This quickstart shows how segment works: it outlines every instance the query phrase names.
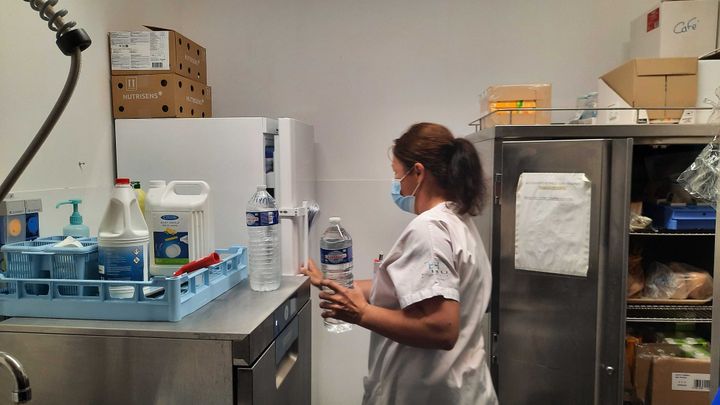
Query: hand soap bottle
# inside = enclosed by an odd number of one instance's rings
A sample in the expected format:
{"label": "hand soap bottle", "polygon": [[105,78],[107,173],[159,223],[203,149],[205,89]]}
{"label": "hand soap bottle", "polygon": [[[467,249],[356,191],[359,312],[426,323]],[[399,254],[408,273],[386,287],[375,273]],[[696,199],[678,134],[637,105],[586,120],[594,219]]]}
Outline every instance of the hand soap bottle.
{"label": "hand soap bottle", "polygon": [[63,236],[71,236],[75,238],[89,237],[90,235],[89,228],[83,224],[83,219],[78,210],[78,205],[83,202],[78,199],[73,199],[61,202],[56,205],[56,209],[63,205],[69,204],[73,204],[73,212],[69,219],[69,225],[66,225],[63,229]]}

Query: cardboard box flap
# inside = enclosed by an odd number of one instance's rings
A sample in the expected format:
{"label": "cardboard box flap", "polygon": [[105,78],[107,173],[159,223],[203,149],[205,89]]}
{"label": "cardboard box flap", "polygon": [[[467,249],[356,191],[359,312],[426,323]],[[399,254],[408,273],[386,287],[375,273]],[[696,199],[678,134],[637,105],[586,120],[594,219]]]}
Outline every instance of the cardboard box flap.
{"label": "cardboard box flap", "polygon": [[654,58],[650,59],[635,59],[635,71],[638,76],[657,76],[680,75],[692,75],[697,74],[697,60],[694,58]]}
{"label": "cardboard box flap", "polygon": [[634,94],[634,64],[632,60],[616,68],[602,76],[601,79],[616,93],[631,106],[633,106],[635,97]]}
{"label": "cardboard box flap", "polygon": [[152,31],[163,31],[178,32],[172,29],[165,28],[154,26],[146,25],[142,25],[146,28],[147,28]]}
{"label": "cardboard box flap", "polygon": [[720,48],[713,51],[707,53],[703,55],[698,58],[700,60],[715,60],[720,59]]}

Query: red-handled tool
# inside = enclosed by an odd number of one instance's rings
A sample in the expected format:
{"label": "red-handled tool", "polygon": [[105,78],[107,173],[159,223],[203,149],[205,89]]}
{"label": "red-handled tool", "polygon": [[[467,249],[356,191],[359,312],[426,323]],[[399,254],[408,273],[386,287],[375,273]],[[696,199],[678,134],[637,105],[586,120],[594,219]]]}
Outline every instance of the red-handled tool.
{"label": "red-handled tool", "polygon": [[221,262],[219,254],[215,252],[205,257],[192,262],[188,263],[184,265],[173,274],[173,278],[179,276],[185,273],[189,273]]}

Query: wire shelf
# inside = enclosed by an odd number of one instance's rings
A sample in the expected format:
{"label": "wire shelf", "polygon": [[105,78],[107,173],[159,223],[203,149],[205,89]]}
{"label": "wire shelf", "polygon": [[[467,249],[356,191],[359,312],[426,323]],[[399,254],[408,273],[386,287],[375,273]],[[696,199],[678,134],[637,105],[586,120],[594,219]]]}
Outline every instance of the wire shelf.
{"label": "wire shelf", "polygon": [[[592,108],[578,108],[508,108],[498,109],[492,112],[486,114],[472,121],[468,125],[475,128],[476,133],[481,129],[482,119],[493,115],[505,113],[520,112],[526,113],[529,112],[574,112],[581,113],[585,111],[610,111],[614,112],[627,111],[635,111],[637,117],[641,117],[641,112],[662,110],[663,111],[708,111],[713,109],[710,107],[636,107],[614,108],[602,108],[598,107]],[[592,125],[592,123],[582,119],[579,123],[552,123],[546,125],[559,126],[567,125],[574,126],[588,124]],[[512,121],[513,115],[510,113],[510,120],[508,125],[513,125]],[[668,121],[663,123],[677,123],[676,119],[674,122]],[[648,124],[648,122],[643,122],[639,124]]]}
{"label": "wire shelf", "polygon": [[712,323],[712,306],[708,305],[699,306],[691,305],[637,305],[631,304],[627,306],[626,318],[627,322],[661,322],[684,323]]}
{"label": "wire shelf", "polygon": [[677,232],[667,231],[651,232],[647,231],[637,232],[632,232],[628,233],[632,236],[681,236],[685,237],[690,236],[709,236],[714,237],[715,233],[711,231],[704,232],[700,231],[693,232],[683,231]]}

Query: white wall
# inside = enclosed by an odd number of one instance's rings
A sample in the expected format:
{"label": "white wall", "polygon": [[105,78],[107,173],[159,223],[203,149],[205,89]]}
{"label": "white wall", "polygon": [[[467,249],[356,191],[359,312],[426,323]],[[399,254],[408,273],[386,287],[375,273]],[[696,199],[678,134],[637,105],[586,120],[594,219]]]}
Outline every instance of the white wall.
{"label": "white wall", "polygon": [[[113,146],[107,36],[108,31],[140,27],[144,23],[177,25],[179,13],[175,8],[162,7],[161,2],[148,2],[141,0],[114,2],[90,0],[61,0],[58,5],[70,11],[67,18],[77,21],[89,34],[94,44],[83,53],[81,75],[73,97],[64,114],[45,144],[13,189],[17,198],[43,198],[44,211],[40,218],[42,235],[59,234],[68,220],[70,209],[55,210],[55,203],[63,199],[80,197],[84,200],[81,211],[92,232],[96,232],[112,186],[113,170]],[[55,102],[64,83],[69,67],[70,58],[63,55],[55,44],[55,35],[24,0],[4,1],[0,19],[0,176],[3,180],[39,128]],[[86,163],[81,170],[79,162]]]}
{"label": "white wall", "polygon": [[[388,196],[391,173],[387,152],[392,140],[415,121],[439,121],[461,136],[471,131],[467,124],[478,116],[477,94],[488,85],[501,83],[552,82],[554,106],[574,106],[576,95],[594,90],[597,76],[622,62],[624,42],[629,38],[629,21],[652,4],[653,0],[574,0],[457,0],[453,1],[401,0],[392,1],[306,0],[122,1],[60,0],[91,34],[96,43],[85,55],[85,65],[78,90],[59,126],[17,187],[27,193],[46,196],[44,224],[63,225],[66,215],[51,215],[50,203],[76,194],[90,200],[83,212],[93,228],[97,226],[112,173],[112,140],[105,31],[130,28],[144,23],[174,27],[208,48],[209,84],[213,86],[215,116],[290,116],[315,124],[317,145],[318,198],[322,211],[315,233],[327,224],[327,216],[340,215],[355,240],[357,278],[370,278],[370,259],[381,250],[387,251],[410,217],[394,207]],[[23,1],[7,1],[0,19],[0,131],[0,173],[6,173],[41,122],[60,89],[68,61],[56,49],[51,35]],[[335,337],[324,332],[315,308],[313,391],[314,404],[358,403],[362,394],[361,380],[366,371],[368,332],[359,330]],[[77,161],[87,162],[85,170],[78,170]],[[174,5],[169,12],[162,5]]]}

